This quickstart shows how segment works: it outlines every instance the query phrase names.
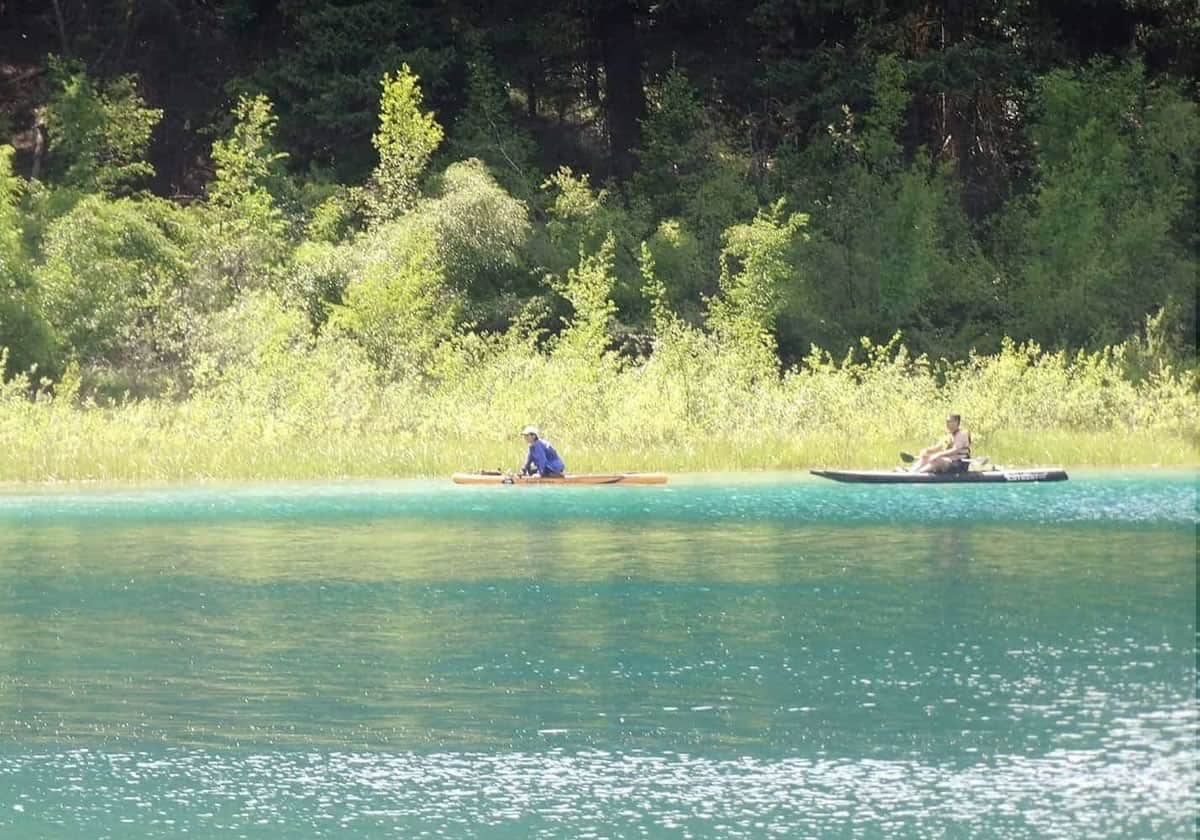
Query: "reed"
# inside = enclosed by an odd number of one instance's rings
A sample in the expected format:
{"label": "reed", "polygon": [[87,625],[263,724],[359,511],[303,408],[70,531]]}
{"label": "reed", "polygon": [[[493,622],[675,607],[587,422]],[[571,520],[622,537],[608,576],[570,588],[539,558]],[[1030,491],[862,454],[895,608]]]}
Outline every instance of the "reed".
{"label": "reed", "polygon": [[456,470],[516,467],[523,453],[517,431],[526,422],[538,422],[574,471],[660,470],[674,472],[804,469],[817,466],[888,467],[897,463],[897,452],[925,446],[939,434],[946,411],[958,410],[973,433],[976,452],[1004,465],[1059,464],[1067,466],[1194,466],[1200,463],[1200,419],[1195,392],[1186,378],[1166,370],[1136,383],[1124,377],[1112,352],[1068,357],[1010,343],[1000,353],[948,364],[910,357],[899,344],[873,346],[838,362],[819,352],[791,370],[747,377],[737,358],[662,346],[650,358],[631,363],[573,352],[569,357],[519,342],[499,342],[432,381],[380,382],[356,355],[327,346],[285,351],[286,364],[260,357],[185,398],[130,400],[103,407],[81,397],[68,383],[28,399],[29,382],[15,381],[0,387],[0,480],[26,482],[252,480],[445,475]]}

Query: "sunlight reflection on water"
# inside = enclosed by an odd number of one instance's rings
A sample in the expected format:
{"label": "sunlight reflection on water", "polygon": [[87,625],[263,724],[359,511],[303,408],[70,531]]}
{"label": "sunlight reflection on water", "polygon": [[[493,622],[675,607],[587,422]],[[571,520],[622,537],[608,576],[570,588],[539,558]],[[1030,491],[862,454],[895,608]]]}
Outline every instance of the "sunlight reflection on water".
{"label": "sunlight reflection on water", "polygon": [[775,483],[741,477],[725,486],[704,482],[659,488],[506,491],[406,482],[0,493],[0,836],[20,838],[225,836],[582,837],[1192,837],[1197,783],[1195,486],[1192,480],[1102,477],[1046,487],[854,488],[794,479]]}

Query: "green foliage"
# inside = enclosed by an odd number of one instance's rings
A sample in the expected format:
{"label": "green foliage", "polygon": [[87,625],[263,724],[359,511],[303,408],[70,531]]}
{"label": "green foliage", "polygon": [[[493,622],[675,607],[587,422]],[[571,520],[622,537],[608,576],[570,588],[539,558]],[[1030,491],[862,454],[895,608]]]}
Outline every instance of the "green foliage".
{"label": "green foliage", "polygon": [[279,162],[288,156],[273,149],[272,138],[278,122],[271,102],[263,93],[252,97],[240,97],[232,114],[235,124],[228,139],[214,141],[212,152],[216,175],[209,187],[209,198],[214,204],[224,207],[236,207],[248,202],[269,205],[271,200],[267,187],[267,182],[278,175]]}
{"label": "green foliage", "polygon": [[684,72],[677,67],[670,67],[653,93],[650,103],[650,112],[642,122],[642,145],[637,153],[641,165],[634,181],[637,192],[649,200],[657,217],[681,214],[688,197],[694,193],[696,184],[706,176],[718,138],[714,127],[699,97]]}
{"label": "green foliage", "polygon": [[542,185],[542,189],[555,191],[554,199],[547,211],[549,219],[546,228],[551,243],[560,251],[577,254],[581,250],[596,250],[613,231],[628,226],[624,211],[612,201],[607,190],[593,191],[588,175],[577,176],[570,168],[564,167],[549,177]]}
{"label": "green foliage", "polygon": [[0,146],[0,348],[7,348],[4,365],[0,365],[0,376],[11,375],[38,365],[45,372],[53,372],[53,338],[36,304],[32,288],[32,263],[23,239],[22,220],[18,204],[24,189],[23,181],[12,173],[12,146]]}
{"label": "green foliage", "polygon": [[644,281],[643,291],[650,304],[655,336],[653,351],[640,370],[637,380],[620,389],[618,402],[625,405],[632,416],[640,417],[639,430],[646,440],[666,442],[693,431],[714,429],[721,423],[721,397],[729,393],[731,383],[745,384],[747,371],[740,370],[734,378],[726,378],[725,363],[731,356],[723,352],[716,339],[682,319],[671,307],[666,283],[660,273],[651,246],[643,242],[640,265]]}
{"label": "green foliage", "polygon": [[268,186],[280,177],[281,162],[287,155],[275,150],[272,139],[277,122],[270,99],[261,95],[240,98],[233,112],[235,124],[228,138],[213,143],[213,156],[216,172],[209,189],[209,205],[195,212],[203,217],[200,223],[206,233],[199,258],[200,274],[198,281],[206,297],[227,302],[240,291],[268,285],[285,256],[287,224]]}
{"label": "green foliage", "polygon": [[752,219],[760,207],[758,197],[744,175],[748,165],[739,157],[727,152],[721,152],[702,176],[692,179],[689,192],[684,201],[683,216],[705,248],[705,258],[711,257],[714,262],[724,231],[731,226]]}
{"label": "green foliage", "polygon": [[313,328],[319,328],[328,318],[330,304],[340,304],[346,288],[360,268],[360,260],[354,252],[354,244],[338,246],[322,241],[303,242],[293,253],[283,282],[283,300],[289,306],[304,312]]}
{"label": "green foliage", "polygon": [[154,352],[155,322],[170,312],[165,303],[187,272],[186,254],[172,238],[170,226],[171,209],[153,203],[89,196],[50,226],[44,246],[45,263],[35,270],[36,283],[43,311],[63,343],[64,352],[84,360],[114,364]]}
{"label": "green foliage", "polygon": [[841,122],[830,126],[827,139],[785,159],[783,177],[794,185],[789,198],[798,205],[813,207],[809,241],[795,253],[801,274],[821,281],[786,287],[779,331],[782,344],[793,352],[809,343],[844,344],[861,334],[881,338],[900,328],[921,348],[960,356],[976,345],[995,347],[1000,337],[993,332],[997,317],[1005,311],[994,268],[962,208],[961,184],[950,163],[935,164],[922,149],[906,162],[899,139],[911,101],[904,62],[892,54],[877,58],[872,75],[870,105],[859,118],[847,106]]}
{"label": "green foliage", "polygon": [[37,370],[48,376],[56,376],[56,348],[53,333],[40,311],[33,296],[26,291],[10,290],[0,290],[0,348],[4,349],[5,366],[0,366],[0,375],[13,376],[22,371]]}
{"label": "green foliage", "polygon": [[345,289],[343,304],[332,306],[328,329],[349,335],[364,348],[369,359],[392,380],[415,379],[431,376],[436,372],[443,346],[453,335],[461,305],[456,295],[449,290],[435,241],[427,231],[400,221],[378,227],[358,246],[364,254],[358,272]]}
{"label": "green foliage", "polygon": [[1195,344],[1189,339],[1194,337],[1194,332],[1189,335],[1180,323],[1187,314],[1186,308],[1176,301],[1172,300],[1157,312],[1146,316],[1143,330],[1131,336],[1125,344],[1127,351],[1125,355],[1126,373],[1133,381],[1140,382],[1168,370],[1181,370],[1190,375],[1193,385],[1200,391],[1200,369],[1197,365]]}
{"label": "green foliage", "polygon": [[571,304],[573,313],[557,345],[556,353],[575,361],[586,361],[589,367],[596,367],[606,356],[610,340],[609,325],[617,309],[611,298],[615,282],[613,274],[615,238],[610,234],[594,254],[581,253],[579,265],[568,272],[565,282],[557,289]]}
{"label": "green foliage", "polygon": [[858,151],[863,162],[874,171],[884,171],[895,168],[900,160],[902,149],[898,138],[904,123],[904,116],[912,98],[905,88],[906,74],[903,64],[897,55],[886,54],[879,56],[876,60],[872,82],[873,106],[865,113]]}
{"label": "green foliage", "polygon": [[808,222],[808,215],[796,213],[785,216],[782,199],[767,210],[761,211],[751,223],[732,227],[726,233],[725,246],[720,255],[720,284],[723,295],[709,302],[709,323],[717,336],[729,350],[737,356],[749,375],[764,375],[778,366],[773,332],[781,303],[780,290],[793,278],[795,270],[788,258],[795,236]]}
{"label": "green foliage", "polygon": [[570,168],[562,167],[542,184],[544,190],[554,191],[554,199],[546,211],[545,237],[549,246],[544,256],[544,266],[551,277],[562,277],[575,263],[580,253],[595,253],[602,249],[609,237],[613,238],[614,299],[622,310],[630,310],[641,302],[640,288],[641,284],[636,258],[636,247],[644,235],[640,224],[608,189],[593,190],[588,176],[575,174]]}
{"label": "green foliage", "polygon": [[666,285],[657,270],[657,262],[652,249],[648,243],[643,242],[639,254],[639,269],[643,279],[642,291],[649,304],[656,336],[661,337],[669,332],[677,321],[669,301]]}
{"label": "green foliage", "polygon": [[426,95],[447,97],[458,59],[453,30],[459,27],[454,15],[424,0],[291,0],[276,7],[247,2],[248,19],[242,31],[252,52],[260,53],[262,41],[282,45],[263,60],[260,70],[240,84],[268,92],[278,105],[281,118],[281,137],[298,160],[336,167],[339,179],[357,184],[367,177],[378,161],[369,141],[378,126],[379,80],[405,63],[423,78]]}
{"label": "green foliage", "polygon": [[[288,355],[302,353],[313,344],[312,333],[299,310],[286,307],[282,300],[271,291],[253,290],[238,296],[230,306],[212,314],[197,340],[193,361],[194,380],[199,393],[230,383],[251,381],[266,367],[279,364]],[[258,388],[243,388],[238,397],[254,404],[264,399],[268,404],[282,399],[285,393],[269,387],[262,394]],[[273,377],[263,377],[269,382]]]}
{"label": "green foliage", "polygon": [[471,159],[449,166],[436,181],[434,196],[421,201],[412,215],[412,222],[427,229],[436,244],[439,258],[450,284],[473,300],[491,301],[500,293],[517,288],[527,275],[521,271],[523,249],[530,235],[531,227],[526,206],[503,189],[480,160]]}
{"label": "green foliage", "polygon": [[[1055,71],[1042,78],[1038,89],[1039,115],[1029,131],[1037,150],[1038,183],[1031,200],[1010,206],[1002,242],[1016,280],[1015,295],[1026,333],[1048,343],[1076,346],[1108,344],[1132,333],[1145,316],[1172,300],[1194,301],[1199,263],[1189,240],[1195,233],[1196,165],[1200,149],[1200,110],[1171,89],[1149,83],[1140,64],[1095,65],[1081,72]],[[1194,329],[1194,307],[1183,324]]]}
{"label": "green foliage", "polygon": [[643,246],[653,260],[655,281],[662,285],[661,293],[664,300],[677,308],[688,306],[694,307],[700,303],[702,293],[710,290],[706,288],[706,279],[715,272],[706,268],[704,261],[704,253],[699,242],[684,223],[676,219],[669,219],[662,222]]}
{"label": "green foliage", "polygon": [[26,254],[22,235],[21,216],[18,205],[23,189],[23,181],[13,174],[12,166],[13,148],[7,145],[0,145],[0,289],[9,289],[27,285],[30,258]]}
{"label": "green foliage", "polygon": [[196,389],[193,401],[203,411],[218,410],[226,422],[234,420],[237,412],[242,410],[250,424],[261,424],[266,420],[311,432],[325,429],[328,422],[338,429],[349,414],[361,416],[369,406],[374,373],[360,349],[335,335],[315,337],[302,312],[288,307],[272,291],[256,290],[240,295],[233,305],[210,318],[203,340],[197,343],[193,371]]}
{"label": "green foliage", "polygon": [[613,397],[611,385],[621,366],[618,355],[611,349],[613,318],[617,311],[612,296],[616,280],[614,273],[615,237],[609,235],[594,253],[581,252],[578,266],[569,270],[565,279],[557,285],[557,290],[571,305],[572,313],[565,321],[565,328],[552,344],[549,357],[543,363],[544,368],[531,378],[517,381],[526,383],[544,398],[552,395],[559,403],[551,418],[556,428],[584,426],[587,419],[611,404]]}
{"label": "green foliage", "polygon": [[349,233],[349,220],[350,214],[349,197],[340,191],[326,197],[313,207],[305,231],[306,240],[317,242],[332,243],[339,241]]}
{"label": "green foliage", "polygon": [[405,63],[396,74],[388,73],[383,77],[379,113],[379,128],[372,137],[372,143],[380,157],[366,196],[368,218],[377,223],[391,219],[411,208],[417,199],[419,178],[443,138],[443,131],[431,112],[422,112],[422,97],[418,78]]}
{"label": "green foliage", "polygon": [[[647,203],[654,219],[681,218],[697,239],[702,251],[701,261],[711,269],[686,285],[703,289],[714,279],[711,267],[715,266],[724,230],[731,225],[751,219],[758,208],[758,198],[746,178],[749,162],[729,147],[696,90],[681,69],[672,66],[652,91],[649,114],[642,121],[642,145],[637,153],[641,164],[633,183],[636,196]],[[687,293],[685,287],[674,292],[681,297]]]}
{"label": "green foliage", "polygon": [[[794,468],[834,464],[877,468],[894,462],[896,451],[924,444],[939,435],[946,410],[961,412],[980,452],[1003,464],[1195,464],[1200,456],[1200,408],[1184,377],[1168,369],[1135,384],[1122,376],[1124,346],[1070,356],[1008,341],[998,353],[942,363],[912,355],[895,340],[880,345],[867,341],[840,363],[819,349],[782,376],[750,383],[738,380],[737,361],[699,330],[676,323],[651,357],[636,364],[575,364],[563,349],[543,354],[522,330],[491,336],[467,335],[455,340],[453,376],[381,383],[360,346],[331,331],[314,338],[302,313],[287,309],[269,292],[253,291],[211,321],[209,341],[197,356],[194,390],[188,400],[127,400],[104,409],[74,403],[72,381],[29,401],[27,375],[0,386],[0,470],[11,479],[203,479],[355,476],[444,475],[452,470],[507,463],[521,454],[513,431],[536,413],[574,470]],[[603,259],[597,254],[579,266],[586,299],[602,313]]]}
{"label": "green foliage", "polygon": [[[368,318],[366,297],[380,292],[379,273],[392,270],[389,266],[409,266],[399,271],[402,277],[430,279],[435,274],[454,315],[449,323],[457,321],[464,300],[492,302],[527,282],[521,252],[531,230],[525,205],[501,189],[480,161],[471,160],[452,165],[433,184],[435,195],[420,200],[413,211],[388,224],[375,226],[368,234],[337,246],[316,242],[304,242],[295,252],[285,280],[287,299],[308,312],[314,326],[324,322],[328,304],[342,304],[345,291],[370,275],[378,278],[354,293],[359,324],[352,330],[356,334],[377,333],[376,327],[367,328],[362,319]],[[380,341],[365,339],[375,359],[387,355]],[[425,294],[407,280],[400,284],[412,294]],[[384,297],[398,292],[390,287]]]}
{"label": "green foliage", "polygon": [[45,107],[45,122],[48,134],[52,176],[56,183],[89,191],[99,191],[115,194],[125,191],[154,174],[153,167],[143,159],[153,131],[164,113],[158,109],[147,108],[133,76],[122,76],[102,85],[94,84],[81,65],[51,58],[50,73],[54,92]]}
{"label": "green foliage", "polygon": [[540,179],[535,163],[536,149],[530,134],[517,125],[512,112],[511,98],[503,81],[497,73],[491,58],[481,44],[475,44],[474,54],[467,64],[467,82],[464,106],[453,126],[447,151],[452,160],[475,158],[482,160],[496,179],[511,193],[522,198],[532,197]]}

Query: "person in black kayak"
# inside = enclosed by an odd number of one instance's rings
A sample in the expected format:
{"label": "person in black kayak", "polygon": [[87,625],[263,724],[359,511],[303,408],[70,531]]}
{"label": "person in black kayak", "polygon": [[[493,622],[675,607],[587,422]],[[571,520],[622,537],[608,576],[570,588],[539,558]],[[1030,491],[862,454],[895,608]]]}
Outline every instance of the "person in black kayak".
{"label": "person in black kayak", "polygon": [[961,427],[961,419],[959,414],[949,414],[946,420],[947,436],[939,443],[921,450],[919,457],[910,468],[911,472],[933,473],[954,472],[966,472],[969,466],[971,439],[969,432]]}
{"label": "person in black kayak", "polygon": [[522,430],[522,435],[528,447],[528,451],[525,462],[520,472],[525,475],[537,475],[544,478],[557,477],[563,477],[565,470],[565,464],[551,444],[541,439],[538,428],[532,425],[528,425]]}

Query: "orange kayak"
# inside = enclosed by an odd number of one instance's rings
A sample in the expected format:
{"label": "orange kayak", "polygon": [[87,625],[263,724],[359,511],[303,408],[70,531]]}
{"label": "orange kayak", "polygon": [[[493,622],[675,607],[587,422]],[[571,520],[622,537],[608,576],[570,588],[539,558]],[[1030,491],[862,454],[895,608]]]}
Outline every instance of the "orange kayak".
{"label": "orange kayak", "polygon": [[640,485],[658,485],[667,483],[667,476],[662,473],[575,474],[569,474],[561,478],[543,478],[535,476],[515,476],[493,471],[482,471],[471,473],[453,473],[452,478],[453,483],[467,485],[524,485],[528,486],[547,485],[606,485],[617,484]]}

